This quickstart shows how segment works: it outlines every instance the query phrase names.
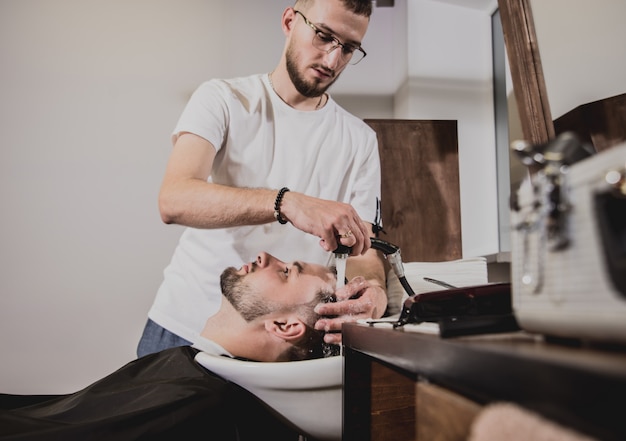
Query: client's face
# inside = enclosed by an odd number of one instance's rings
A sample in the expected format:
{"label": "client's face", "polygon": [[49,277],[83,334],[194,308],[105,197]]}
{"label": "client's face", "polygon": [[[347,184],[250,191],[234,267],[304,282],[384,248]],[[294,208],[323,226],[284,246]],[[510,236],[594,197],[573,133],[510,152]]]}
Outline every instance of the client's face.
{"label": "client's face", "polygon": [[222,274],[221,279],[222,293],[229,301],[242,315],[248,321],[288,306],[320,302],[333,295],[336,283],[336,276],[333,269],[320,265],[302,262],[285,263],[269,254],[261,252],[255,261],[244,265],[238,270],[232,267],[226,269]]}

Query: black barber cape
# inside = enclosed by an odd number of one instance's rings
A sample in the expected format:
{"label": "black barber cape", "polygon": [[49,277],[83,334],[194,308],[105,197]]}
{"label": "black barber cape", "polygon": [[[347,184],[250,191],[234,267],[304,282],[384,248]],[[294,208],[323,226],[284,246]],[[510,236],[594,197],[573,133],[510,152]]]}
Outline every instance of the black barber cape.
{"label": "black barber cape", "polygon": [[174,440],[199,438],[204,440],[227,441],[242,441],[263,439],[297,441],[297,433],[283,424],[254,396],[242,388],[209,371],[194,361],[197,349],[185,346],[145,356],[129,363],[115,372],[79,391],[71,394],[55,396],[18,395],[0,394],[0,440],[61,440],[65,441],[82,440]]}

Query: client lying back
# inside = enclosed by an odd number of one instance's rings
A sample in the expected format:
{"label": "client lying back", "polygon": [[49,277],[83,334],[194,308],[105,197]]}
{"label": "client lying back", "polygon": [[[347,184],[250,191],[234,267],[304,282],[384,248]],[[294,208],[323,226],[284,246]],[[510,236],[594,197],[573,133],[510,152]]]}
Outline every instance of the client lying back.
{"label": "client lying back", "polygon": [[[314,310],[316,305],[333,297],[336,280],[334,269],[303,262],[285,263],[266,253],[260,253],[256,260],[237,269],[228,267],[220,277],[224,300],[216,313],[208,319],[199,339],[192,347],[173,348],[135,360],[117,371],[76,393],[58,396],[28,396],[0,395],[0,439],[24,440],[49,439],[134,440],[143,438],[172,439],[207,432],[211,439],[228,440],[266,439],[296,441],[301,434],[320,440],[341,439],[341,399],[342,357],[305,361],[334,353],[324,342],[322,332],[313,329],[318,317]],[[297,364],[276,362],[300,360]],[[255,361],[275,362],[262,365]]]}

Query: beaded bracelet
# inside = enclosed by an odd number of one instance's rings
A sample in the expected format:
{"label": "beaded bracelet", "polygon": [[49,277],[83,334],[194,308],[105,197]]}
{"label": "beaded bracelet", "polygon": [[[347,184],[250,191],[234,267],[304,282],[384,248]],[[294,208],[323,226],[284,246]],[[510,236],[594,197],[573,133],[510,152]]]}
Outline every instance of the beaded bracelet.
{"label": "beaded bracelet", "polygon": [[280,206],[284,195],[288,190],[289,192],[289,188],[285,187],[284,187],[279,190],[279,191],[276,198],[274,206],[274,216],[279,223],[282,224],[286,224],[287,220],[283,218],[280,212]]}

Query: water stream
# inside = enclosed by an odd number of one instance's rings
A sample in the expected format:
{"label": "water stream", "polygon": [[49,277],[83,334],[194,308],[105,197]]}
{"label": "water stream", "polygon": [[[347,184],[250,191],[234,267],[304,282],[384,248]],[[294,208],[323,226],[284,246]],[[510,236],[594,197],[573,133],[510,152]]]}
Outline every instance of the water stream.
{"label": "water stream", "polygon": [[335,262],[337,273],[337,280],[336,289],[342,288],[345,284],[346,264],[347,258],[347,254],[335,254]]}

